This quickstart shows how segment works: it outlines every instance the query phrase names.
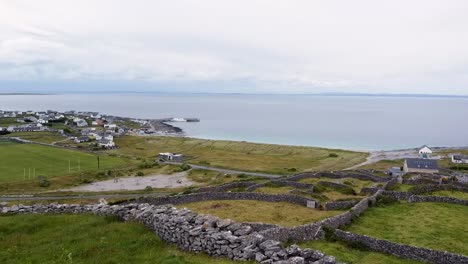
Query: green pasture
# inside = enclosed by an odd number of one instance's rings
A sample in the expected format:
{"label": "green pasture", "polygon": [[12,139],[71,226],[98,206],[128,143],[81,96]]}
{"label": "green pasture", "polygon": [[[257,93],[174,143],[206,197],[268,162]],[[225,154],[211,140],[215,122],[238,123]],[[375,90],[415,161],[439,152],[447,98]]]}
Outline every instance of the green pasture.
{"label": "green pasture", "polygon": [[[65,175],[79,172],[94,171],[98,171],[98,162],[97,155],[90,153],[82,152],[60,148],[33,144],[22,144],[7,142],[3,141],[0,145],[0,182],[8,182],[31,179],[40,175],[48,177]],[[100,169],[102,170],[125,166],[129,161],[125,159],[103,155],[99,156]]]}

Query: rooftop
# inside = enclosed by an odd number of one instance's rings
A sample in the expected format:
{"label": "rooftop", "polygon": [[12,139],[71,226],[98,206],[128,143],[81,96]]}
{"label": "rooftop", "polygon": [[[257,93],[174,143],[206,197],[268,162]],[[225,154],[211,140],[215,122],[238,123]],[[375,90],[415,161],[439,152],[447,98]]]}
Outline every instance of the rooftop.
{"label": "rooftop", "polygon": [[423,169],[428,169],[437,170],[438,168],[437,160],[431,159],[410,158],[409,158],[408,158],[405,160],[408,168]]}

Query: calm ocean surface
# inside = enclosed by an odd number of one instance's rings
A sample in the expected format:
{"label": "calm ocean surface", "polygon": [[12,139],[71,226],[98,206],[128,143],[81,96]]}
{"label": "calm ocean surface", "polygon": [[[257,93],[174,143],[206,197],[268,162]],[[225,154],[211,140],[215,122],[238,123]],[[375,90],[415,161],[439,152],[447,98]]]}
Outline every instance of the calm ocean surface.
{"label": "calm ocean surface", "polygon": [[196,117],[201,119],[201,123],[174,123],[185,130],[188,136],[212,139],[222,139],[244,141],[366,150],[383,150],[416,147],[426,144],[433,146],[468,146],[468,98],[441,98],[342,96],[288,95],[275,95],[165,94],[147,93],[149,94],[76,94],[54,95],[0,95],[0,110],[69,110],[98,111],[102,113],[141,118]]}

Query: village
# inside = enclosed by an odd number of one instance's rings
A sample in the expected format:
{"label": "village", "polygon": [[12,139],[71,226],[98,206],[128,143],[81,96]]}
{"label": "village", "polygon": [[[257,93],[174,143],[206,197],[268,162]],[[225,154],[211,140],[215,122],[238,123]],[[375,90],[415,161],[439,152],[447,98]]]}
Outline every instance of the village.
{"label": "village", "polygon": [[58,133],[64,137],[64,140],[58,141],[64,145],[66,141],[75,143],[75,145],[67,145],[75,147],[84,145],[95,148],[112,149],[117,147],[113,138],[116,137],[126,135],[142,136],[147,135],[155,135],[178,136],[183,135],[183,131],[177,127],[167,124],[171,122],[199,122],[199,119],[193,118],[171,118],[151,120],[130,118],[101,114],[97,112],[65,111],[63,112],[51,110],[43,111],[12,111],[0,110],[0,135],[6,135],[13,137],[22,133],[39,132],[49,132]]}

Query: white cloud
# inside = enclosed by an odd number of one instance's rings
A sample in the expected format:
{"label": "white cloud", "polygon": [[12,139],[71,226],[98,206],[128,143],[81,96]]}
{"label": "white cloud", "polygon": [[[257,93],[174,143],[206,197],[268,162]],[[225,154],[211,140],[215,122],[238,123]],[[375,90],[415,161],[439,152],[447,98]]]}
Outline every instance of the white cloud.
{"label": "white cloud", "polygon": [[39,80],[43,81],[70,80],[182,81],[195,83],[199,81],[242,83],[249,79],[251,91],[299,92],[338,91],[357,92],[391,92],[468,94],[468,35],[467,24],[468,2],[451,0],[385,1],[366,0],[350,1],[264,1],[250,0],[228,1],[142,1],[93,0],[70,1],[65,0],[21,1],[0,0],[0,80]]}

